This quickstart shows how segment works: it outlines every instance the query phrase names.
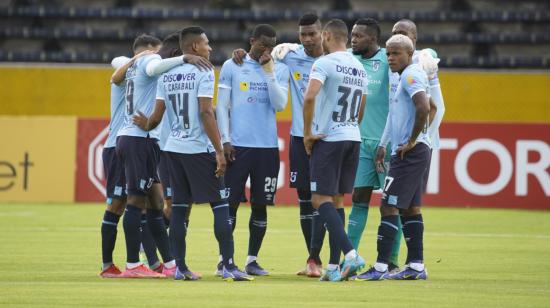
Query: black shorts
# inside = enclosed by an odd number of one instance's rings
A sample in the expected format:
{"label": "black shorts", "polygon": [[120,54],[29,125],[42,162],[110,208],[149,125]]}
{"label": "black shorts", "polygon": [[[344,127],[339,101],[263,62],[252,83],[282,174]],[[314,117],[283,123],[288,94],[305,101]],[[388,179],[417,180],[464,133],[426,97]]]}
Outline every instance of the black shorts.
{"label": "black shorts", "polygon": [[166,154],[165,152],[161,150],[160,153],[160,159],[158,167],[158,173],[163,189],[163,194],[165,199],[171,199],[172,197],[172,191],[170,183],[169,170],[167,163],[167,159]]}
{"label": "black shorts", "polygon": [[199,203],[205,203],[218,202],[224,200],[226,196],[226,191],[224,184],[223,177],[219,178],[215,176],[217,165],[215,157],[215,153],[184,154],[165,151],[164,154],[166,158],[167,164],[171,171],[169,174],[172,187],[172,199],[173,205]]}
{"label": "black shorts", "polygon": [[255,204],[262,205],[273,205],[277,187],[277,182],[280,164],[279,152],[279,148],[261,148],[239,147],[235,146],[235,161],[229,163],[225,176],[225,180],[229,193],[228,201],[231,203],[238,203],[245,200],[245,186],[248,178],[250,177],[250,201]]}
{"label": "black shorts", "polygon": [[160,181],[158,176],[157,169],[160,157],[160,150],[156,139],[147,137],[125,136],[119,136],[117,139],[116,151],[117,155],[124,167],[125,171],[127,195],[146,195],[153,183],[159,183]]}
{"label": "black shorts", "polygon": [[290,171],[290,188],[304,189],[309,190],[310,188],[310,178],[309,157],[306,152],[303,141],[303,137],[291,136],[290,141],[289,149]]}
{"label": "black shorts", "polygon": [[126,191],[125,187],[126,185],[125,176],[124,172],[125,168],[117,157],[115,147],[103,148],[102,156],[104,171],[106,179],[106,191],[107,203],[111,205],[111,200],[115,198],[118,199],[122,199],[126,197]]}
{"label": "black shorts", "polygon": [[310,173],[311,177],[310,188],[312,193],[331,196],[353,192],[354,183],[359,159],[360,146],[361,142],[349,141],[342,141],[330,142],[319,140],[313,145],[310,161]]}
{"label": "black shorts", "polygon": [[391,156],[390,168],[386,177],[383,190],[382,201],[382,205],[390,206],[402,209],[407,209],[412,206],[420,206],[424,183],[424,176],[426,176],[430,158],[430,150],[428,146],[422,143],[418,143],[415,147],[405,154],[404,160],[397,155]]}

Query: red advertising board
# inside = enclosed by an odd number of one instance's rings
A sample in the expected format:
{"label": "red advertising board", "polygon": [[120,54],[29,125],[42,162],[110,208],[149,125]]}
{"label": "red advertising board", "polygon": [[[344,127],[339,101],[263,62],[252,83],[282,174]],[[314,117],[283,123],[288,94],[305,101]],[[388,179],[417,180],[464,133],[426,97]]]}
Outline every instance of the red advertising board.
{"label": "red advertising board", "polygon": [[[433,153],[428,189],[424,199],[424,204],[438,206],[465,206],[503,208],[541,209],[550,210],[550,124],[514,124],[444,123],[441,128],[441,150]],[[108,131],[108,121],[95,119],[80,119],[78,123],[76,202],[100,202],[104,200],[104,177],[101,156],[102,146]],[[276,200],[277,204],[295,204],[297,199],[296,192],[288,187],[289,179],[288,149],[290,122],[281,120],[278,125],[279,131],[279,147],[281,151],[281,161]],[[374,196],[379,200],[379,195]]]}

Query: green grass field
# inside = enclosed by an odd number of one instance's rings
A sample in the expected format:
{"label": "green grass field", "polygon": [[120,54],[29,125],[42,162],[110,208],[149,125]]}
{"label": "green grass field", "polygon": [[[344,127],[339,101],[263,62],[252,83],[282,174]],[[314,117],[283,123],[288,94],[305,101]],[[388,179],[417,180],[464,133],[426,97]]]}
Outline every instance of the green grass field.
{"label": "green grass field", "polygon": [[[217,248],[212,230],[212,215],[208,206],[194,206],[188,236],[188,263],[192,269],[203,273],[205,279],[197,281],[101,279],[98,275],[101,263],[100,244],[100,224],[104,207],[98,204],[74,205],[18,205],[0,204],[0,306],[160,306],[287,307],[304,306],[331,307],[382,304],[391,306],[478,307],[550,307],[550,212],[472,209],[449,209],[425,208],[425,261],[430,275],[428,281],[399,281],[323,283],[313,279],[298,277],[294,273],[304,265],[306,254],[298,220],[298,209],[294,207],[269,208],[269,226],[259,260],[273,274],[250,283],[227,283],[212,275],[217,259]],[[246,255],[249,207],[241,207],[239,214],[236,233],[236,260],[242,268]],[[375,259],[375,232],[379,221],[378,208],[373,208],[364,238],[359,251],[369,263]],[[119,266],[123,267],[125,254],[123,232],[120,224],[115,260]],[[322,253],[326,261],[328,246],[326,242]],[[407,249],[402,245],[401,261]]]}

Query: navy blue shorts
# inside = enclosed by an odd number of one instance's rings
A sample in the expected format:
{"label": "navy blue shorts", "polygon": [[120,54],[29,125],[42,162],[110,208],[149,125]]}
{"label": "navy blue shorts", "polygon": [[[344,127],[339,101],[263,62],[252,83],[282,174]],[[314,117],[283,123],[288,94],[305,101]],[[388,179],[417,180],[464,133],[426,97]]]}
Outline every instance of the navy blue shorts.
{"label": "navy blue shorts", "polygon": [[331,196],[353,192],[354,183],[359,160],[360,146],[361,142],[349,141],[344,141],[328,142],[320,140],[313,145],[310,161],[310,173],[311,177],[310,188],[312,193],[323,195]]}
{"label": "navy blue shorts", "polygon": [[126,183],[125,179],[124,168],[117,156],[116,153],[115,147],[103,148],[102,156],[104,171],[106,178],[106,191],[107,203],[111,205],[111,200],[115,198],[118,199],[122,199],[126,197],[126,191],[125,187]]}
{"label": "navy blue shorts", "polygon": [[415,147],[405,154],[404,160],[397,155],[392,156],[390,162],[390,168],[386,177],[384,185],[381,203],[383,205],[395,207],[401,209],[407,209],[412,206],[420,206],[424,183],[424,178],[427,174],[427,169],[429,165],[430,155],[430,148],[426,145],[422,143],[418,143]]}
{"label": "navy blue shorts", "polygon": [[250,177],[250,201],[255,204],[262,205],[273,205],[276,192],[280,161],[278,148],[261,148],[239,147],[235,146],[235,161],[229,163],[225,176],[225,180],[229,193],[228,201],[232,204],[242,202],[245,198],[245,186],[248,178]]}
{"label": "navy blue shorts", "polygon": [[163,189],[163,194],[165,199],[171,199],[172,197],[172,191],[170,183],[169,170],[167,163],[166,153],[165,152],[161,150],[160,153],[160,159],[158,167],[158,173]]}
{"label": "navy blue shorts", "polygon": [[165,151],[164,153],[168,167],[171,171],[169,174],[172,187],[172,199],[173,205],[183,204],[219,202],[225,199],[226,193],[223,177],[217,178],[215,175],[217,165],[214,153],[183,154]]}
{"label": "navy blue shorts", "polygon": [[116,151],[117,155],[124,167],[125,171],[127,195],[146,195],[153,183],[160,183],[157,170],[160,157],[160,150],[156,139],[146,137],[124,136],[119,136],[117,139]]}
{"label": "navy blue shorts", "polygon": [[291,136],[289,148],[290,172],[290,187],[293,188],[309,190],[310,188],[310,178],[309,157],[306,152],[303,141],[303,137]]}

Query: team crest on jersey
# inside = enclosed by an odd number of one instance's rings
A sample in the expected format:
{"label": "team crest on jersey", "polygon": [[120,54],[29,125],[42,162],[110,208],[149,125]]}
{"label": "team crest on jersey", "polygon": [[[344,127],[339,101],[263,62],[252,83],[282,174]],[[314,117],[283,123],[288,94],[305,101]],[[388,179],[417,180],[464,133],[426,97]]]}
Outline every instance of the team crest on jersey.
{"label": "team crest on jersey", "polygon": [[247,82],[240,82],[240,90],[243,91],[248,91],[249,89],[249,83]]}
{"label": "team crest on jersey", "polygon": [[375,72],[379,70],[380,66],[380,61],[378,60],[374,60],[372,66],[374,72],[375,70]]}
{"label": "team crest on jersey", "polygon": [[416,83],[416,79],[415,81],[414,76],[410,75],[408,76],[407,77],[407,83],[410,85],[412,85]]}
{"label": "team crest on jersey", "polygon": [[301,79],[302,77],[301,73],[298,71],[297,71],[293,73],[293,77],[295,81],[296,80],[297,81]]}

